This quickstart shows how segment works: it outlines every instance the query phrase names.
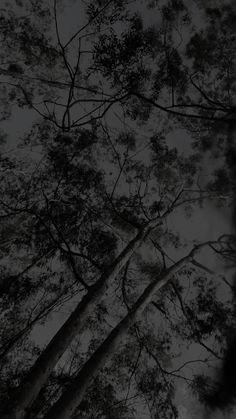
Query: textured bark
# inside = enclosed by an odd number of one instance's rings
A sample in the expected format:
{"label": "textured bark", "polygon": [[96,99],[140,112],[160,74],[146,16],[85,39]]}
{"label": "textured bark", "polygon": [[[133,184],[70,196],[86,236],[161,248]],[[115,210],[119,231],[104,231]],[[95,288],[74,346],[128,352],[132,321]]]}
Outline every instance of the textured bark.
{"label": "textured bark", "polygon": [[101,345],[84,365],[77,376],[67,390],[59,399],[49,411],[43,419],[69,419],[81,402],[94,377],[98,372],[99,369],[104,366],[105,362],[111,358],[117,347],[125,336],[129,327],[134,324],[138,316],[140,316],[143,311],[152,299],[154,294],[167,283],[174,274],[188,263],[192,261],[194,250],[190,254],[180,260],[174,265],[168,269],[146,288],[124,319],[120,321]]}
{"label": "textured bark", "polygon": [[141,244],[151,229],[157,225],[158,220],[153,220],[145,225],[129,243],[107,270],[100,278],[95,285],[90,288],[88,292],[77,306],[73,312],[49,343],[30,370],[23,383],[21,384],[13,406],[10,413],[6,413],[4,418],[9,419],[22,419],[26,416],[27,412],[43,387],[55,366],[76,335],[79,333],[80,329],[92,308],[96,305],[106,290],[113,282],[123,267]]}

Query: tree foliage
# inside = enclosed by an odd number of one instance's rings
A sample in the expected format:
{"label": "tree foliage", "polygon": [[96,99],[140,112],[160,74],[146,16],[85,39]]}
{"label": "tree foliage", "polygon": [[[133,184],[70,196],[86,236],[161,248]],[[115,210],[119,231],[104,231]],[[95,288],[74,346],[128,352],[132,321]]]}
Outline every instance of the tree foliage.
{"label": "tree foliage", "polygon": [[[0,180],[1,332],[0,363],[2,380],[0,397],[3,418],[70,418],[180,418],[178,386],[186,386],[203,402],[213,406],[218,387],[227,395],[220,407],[227,407],[232,401],[232,394],[225,387],[225,374],[218,385],[211,368],[227,364],[231,348],[229,336],[235,332],[234,291],[228,275],[220,275],[207,265],[214,259],[226,267],[235,265],[235,237],[227,231],[207,236],[195,228],[186,236],[185,223],[210,216],[210,208],[233,210],[235,189],[234,104],[235,84],[233,73],[234,11],[228,2],[218,7],[201,7],[181,0],[136,2],[120,1],[67,2],[26,0],[4,3],[1,16],[0,89],[3,126],[0,139]],[[8,124],[14,124],[17,111],[27,118],[24,133],[12,132]],[[68,10],[71,20],[74,9],[78,15],[76,26],[68,29]],[[80,401],[67,410],[70,396]],[[181,132],[185,145],[182,150],[177,131]],[[197,347],[198,358],[190,359]],[[196,9],[200,15],[200,22],[196,22]]]}

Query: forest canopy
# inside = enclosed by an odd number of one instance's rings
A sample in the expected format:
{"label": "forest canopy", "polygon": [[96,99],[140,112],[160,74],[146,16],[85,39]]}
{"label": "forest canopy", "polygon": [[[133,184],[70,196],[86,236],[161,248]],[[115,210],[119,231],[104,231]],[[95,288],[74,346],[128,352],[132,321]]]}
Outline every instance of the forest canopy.
{"label": "forest canopy", "polygon": [[207,417],[219,411],[233,412],[236,394],[234,351],[236,347],[235,314],[235,142],[235,113],[234,44],[235,8],[230,1],[172,0],[94,0],[6,1],[1,5],[0,26],[0,121],[0,295],[1,305],[0,328],[0,412],[3,419],[165,419]]}

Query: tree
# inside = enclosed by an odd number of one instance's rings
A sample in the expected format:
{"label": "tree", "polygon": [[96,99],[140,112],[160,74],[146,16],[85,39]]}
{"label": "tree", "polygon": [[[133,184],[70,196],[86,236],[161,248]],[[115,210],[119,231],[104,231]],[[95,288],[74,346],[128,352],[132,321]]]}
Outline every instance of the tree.
{"label": "tree", "polygon": [[[196,236],[187,243],[179,225],[171,227],[171,221],[181,213],[188,217],[208,208],[208,201],[219,207],[231,204],[234,188],[229,160],[218,159],[219,154],[229,155],[228,126],[232,126],[235,109],[233,103],[234,81],[232,75],[232,9],[228,6],[205,9],[203,22],[204,31],[194,27],[193,12],[184,2],[171,0],[160,6],[155,2],[137,3],[137,10],[127,1],[98,1],[85,6],[85,22],[65,40],[61,23],[64,16],[63,2],[43,3],[39,6],[32,0],[24,6],[18,1],[16,12],[9,4],[2,16],[4,48],[3,52],[9,59],[1,68],[4,104],[10,99],[3,118],[8,119],[16,104],[35,113],[31,129],[18,141],[22,154],[2,157],[1,200],[3,275],[1,286],[4,320],[2,354],[8,361],[2,370],[4,375],[4,415],[9,418],[40,417],[69,417],[80,405],[78,414],[87,417],[96,417],[95,409],[103,409],[97,392],[94,408],[86,401],[94,379],[100,381],[107,398],[113,398],[115,404],[120,402],[109,371],[105,373],[107,356],[111,366],[119,342],[129,337],[138,351],[138,359],[145,352],[145,368],[140,374],[147,386],[142,385],[137,372],[136,383],[131,382],[138,369],[138,362],[131,374],[124,406],[136,386],[139,398],[143,397],[151,415],[158,417],[179,417],[174,400],[174,380],[180,377],[161,365],[160,355],[169,363],[174,354],[163,343],[157,357],[153,345],[160,333],[158,322],[169,324],[172,349],[176,339],[199,345],[210,355],[220,360],[224,348],[212,349],[212,339],[226,341],[228,330],[226,318],[233,318],[230,303],[218,301],[216,290],[223,286],[220,276],[212,285],[210,270],[191,257],[201,244]],[[73,304],[68,317],[44,348],[37,348],[29,337],[38,321],[47,324],[49,312],[55,318],[55,307],[65,307],[71,299]],[[168,137],[177,127],[188,132],[194,142],[189,156],[170,144]],[[232,245],[232,236],[226,233],[216,243],[209,237],[205,243],[217,255],[225,257]],[[148,337],[142,335],[148,324],[137,318],[151,300],[155,309],[149,313],[155,326]],[[204,185],[199,179],[205,163],[206,149],[216,165]],[[159,18],[159,25],[148,26],[141,16],[142,7]],[[185,286],[181,284],[186,277],[194,278],[189,302],[184,301]],[[80,363],[78,357],[86,332],[91,340]],[[12,362],[22,349],[27,353],[21,366]],[[171,319],[176,302],[179,307],[181,321]],[[127,408],[122,411],[127,417],[136,417],[137,411]],[[117,377],[118,384],[124,393],[128,381]],[[65,360],[69,373],[60,373],[61,358]],[[162,291],[159,301],[156,292],[162,283],[170,282]],[[20,12],[20,28],[15,28],[16,14]],[[44,32],[40,28],[40,21],[46,17]],[[173,39],[177,33],[181,39],[178,46]],[[182,257],[185,247],[190,252],[186,259]],[[16,47],[13,53],[9,48],[14,39]],[[73,342],[78,339],[78,347],[74,354]],[[227,45],[227,51],[222,55],[223,45]],[[220,134],[213,143],[213,138],[220,129]],[[63,389],[66,394],[57,400]],[[34,157],[32,151],[36,151],[40,157]],[[213,36],[218,31],[217,43]],[[159,382],[154,378],[157,370]],[[185,38],[180,34],[184,27]],[[158,128],[154,120],[158,116]]]}
{"label": "tree", "polygon": [[92,356],[84,365],[77,377],[73,380],[72,384],[59,400],[48,413],[45,418],[65,418],[69,415],[72,416],[75,410],[82,401],[85,393],[94,375],[103,362],[112,355],[114,350],[122,339],[127,330],[135,321],[138,315],[142,313],[148,303],[153,297],[158,289],[165,285],[171,277],[187,263],[193,259],[196,250],[199,250],[199,248],[192,250],[188,256],[180,260],[158,277],[157,281],[153,281],[144,291],[127,315],[112,331],[103,343]]}

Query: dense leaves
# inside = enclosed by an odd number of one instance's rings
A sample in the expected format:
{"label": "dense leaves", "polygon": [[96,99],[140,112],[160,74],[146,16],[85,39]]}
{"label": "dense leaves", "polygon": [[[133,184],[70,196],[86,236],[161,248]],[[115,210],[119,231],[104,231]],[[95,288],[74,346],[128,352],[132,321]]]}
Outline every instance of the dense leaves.
{"label": "dense leaves", "polygon": [[[229,338],[235,328],[234,296],[227,269],[235,263],[235,238],[226,231],[217,241],[218,226],[214,225],[214,234],[196,226],[196,219],[210,220],[210,209],[232,208],[235,190],[235,153],[233,140],[234,128],[233,28],[234,14],[230,4],[201,9],[201,26],[197,28],[194,9],[181,0],[140,2],[108,1],[79,2],[80,14],[74,2],[29,0],[4,3],[1,17],[0,85],[3,128],[0,139],[0,246],[1,266],[0,270],[1,330],[0,363],[2,378],[0,400],[5,412],[9,413],[29,370],[78,304],[105,281],[109,273],[115,268],[111,284],[105,284],[103,296],[94,302],[80,329],[75,328],[73,342],[69,343],[28,409],[27,417],[41,419],[67,389],[71,389],[85,362],[89,363],[104,340],[114,332],[114,327],[125,317],[145,289],[164,275],[194,248],[197,261],[191,257],[150,300],[141,317],[134,320],[107,362],[101,363],[93,375],[82,402],[74,411],[72,418],[130,419],[149,418],[167,419],[181,417],[179,393],[180,384],[189,388],[203,402],[213,406],[218,389],[210,365],[218,367],[225,355],[226,372],[233,345]],[[222,373],[218,387],[222,392],[221,408],[232,401],[234,390],[227,399],[226,375]],[[227,267],[225,277],[198,262],[198,258],[210,263],[217,258],[217,263]],[[152,223],[124,264],[123,257],[147,223]],[[20,133],[9,128],[18,122],[15,116],[19,110],[27,120]],[[79,16],[75,27],[68,28],[66,19],[75,9]],[[208,250],[197,250],[203,238]],[[192,359],[197,350],[204,358]],[[197,367],[192,371],[186,366],[191,363]],[[178,141],[177,130],[181,130],[181,137]],[[193,225],[188,232],[190,219]]]}

